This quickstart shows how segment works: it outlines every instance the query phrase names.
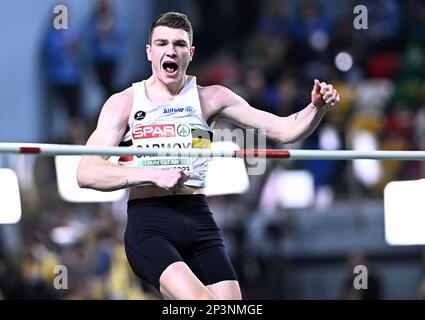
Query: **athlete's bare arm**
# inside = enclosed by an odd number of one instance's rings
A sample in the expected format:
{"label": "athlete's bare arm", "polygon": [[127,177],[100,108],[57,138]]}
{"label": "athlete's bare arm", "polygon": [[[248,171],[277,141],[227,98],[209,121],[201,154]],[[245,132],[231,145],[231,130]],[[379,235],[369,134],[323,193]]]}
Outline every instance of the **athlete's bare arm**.
{"label": "athlete's bare arm", "polygon": [[[132,167],[122,167],[107,161],[107,157],[97,156],[83,156],[78,167],[77,176],[78,183],[80,187],[105,191],[109,191],[138,185],[143,183],[150,182],[164,189],[172,188],[188,177],[179,169],[171,169],[167,170],[155,168]],[[115,94],[109,98],[102,108],[98,121],[97,127],[88,140],[86,146],[118,146],[126,130],[133,100],[133,90],[130,88],[122,92]]]}
{"label": "athlete's bare arm", "polygon": [[284,143],[291,143],[305,138],[312,133],[319,123],[330,106],[336,105],[339,101],[339,95],[333,87],[323,82],[319,83],[316,79],[311,94],[312,98],[312,102],[299,112],[284,117],[280,117],[267,112],[256,109],[248,104],[244,99],[232,91],[222,86],[217,85],[213,86],[199,88],[200,97],[203,108],[204,115],[209,118],[214,117],[225,119],[230,121],[243,128],[252,128],[265,129],[268,137],[274,140]]}

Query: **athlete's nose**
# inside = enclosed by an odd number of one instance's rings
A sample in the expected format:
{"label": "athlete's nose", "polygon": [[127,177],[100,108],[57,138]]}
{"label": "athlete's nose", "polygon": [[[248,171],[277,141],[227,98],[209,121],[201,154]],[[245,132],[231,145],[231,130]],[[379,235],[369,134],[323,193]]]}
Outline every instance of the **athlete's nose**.
{"label": "athlete's nose", "polygon": [[170,45],[167,45],[166,55],[170,57],[174,57],[178,54],[176,54],[175,46],[172,44],[168,44]]}

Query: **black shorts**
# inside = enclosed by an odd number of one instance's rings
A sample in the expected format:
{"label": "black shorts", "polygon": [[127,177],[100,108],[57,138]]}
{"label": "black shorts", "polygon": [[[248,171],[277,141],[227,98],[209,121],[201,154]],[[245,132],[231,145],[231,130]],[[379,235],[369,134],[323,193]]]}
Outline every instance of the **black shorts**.
{"label": "black shorts", "polygon": [[153,285],[159,290],[159,280],[162,273],[170,264],[179,261],[184,261],[198,278],[205,285],[213,284],[224,280],[236,280],[236,274],[226,253],[221,233],[208,206],[205,195],[175,195],[169,196],[131,200],[128,203],[128,219],[125,234],[125,247],[127,258],[132,269],[137,276]]}

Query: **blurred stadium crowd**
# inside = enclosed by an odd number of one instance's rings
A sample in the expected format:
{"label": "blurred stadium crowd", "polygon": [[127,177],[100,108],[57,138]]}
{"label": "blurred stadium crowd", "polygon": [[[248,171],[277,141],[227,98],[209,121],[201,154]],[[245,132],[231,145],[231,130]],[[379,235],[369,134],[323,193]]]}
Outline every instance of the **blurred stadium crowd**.
{"label": "blurred stadium crowd", "polygon": [[[175,9],[185,11],[193,22],[196,54],[188,73],[197,76],[199,85],[222,84],[240,94],[253,106],[283,116],[297,111],[309,103],[314,78],[334,84],[341,96],[341,103],[327,114],[318,129],[306,141],[284,146],[268,141],[272,148],[337,149],[425,150],[425,4],[421,1],[365,0],[360,3],[368,9],[367,29],[357,29],[353,26],[355,1],[343,0],[334,8],[329,8],[326,1],[244,0],[224,1],[194,1],[174,1]],[[148,285],[135,278],[128,266],[122,244],[125,221],[125,203],[71,204],[61,200],[57,190],[53,158],[32,158],[20,165],[23,213],[18,232],[2,227],[0,231],[0,297],[7,299],[153,299],[160,298]],[[125,15],[116,11],[112,1],[93,1],[93,12],[80,32],[72,27],[67,30],[48,29],[41,45],[45,92],[50,110],[45,111],[46,119],[54,122],[53,109],[63,105],[68,125],[57,132],[46,132],[46,140],[57,143],[83,144],[95,125],[94,118],[84,110],[86,96],[82,95],[82,80],[87,72],[93,73],[104,98],[147,76],[143,73],[125,83],[116,82],[116,71],[123,63],[123,52],[132,30],[127,27]],[[285,210],[279,201],[279,190],[272,179],[281,171],[304,170],[311,175],[314,186],[313,201],[305,205],[323,212],[336,203],[358,199],[382,198],[383,189],[389,181],[422,178],[425,168],[419,161],[269,161],[267,171],[262,176],[250,176],[251,187],[246,194],[224,196],[211,199],[211,203],[239,224],[252,215]],[[66,265],[69,273],[69,290],[55,290],[52,284],[57,274],[51,272],[56,265]],[[275,298],[271,292],[258,293],[251,285],[259,283],[244,277],[240,282],[246,298]],[[229,228],[229,238],[238,239],[238,227]],[[164,9],[173,9],[161,3],[152,15],[152,19]],[[243,244],[236,241],[233,251],[242,250]],[[81,61],[90,61],[90,71]],[[235,260],[244,252],[232,255]]]}

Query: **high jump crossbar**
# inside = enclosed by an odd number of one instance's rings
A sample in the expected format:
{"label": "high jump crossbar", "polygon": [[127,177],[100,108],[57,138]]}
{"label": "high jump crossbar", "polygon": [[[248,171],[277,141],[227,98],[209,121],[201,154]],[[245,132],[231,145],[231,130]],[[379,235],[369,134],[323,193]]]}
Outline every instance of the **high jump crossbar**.
{"label": "high jump crossbar", "polygon": [[200,157],[205,158],[222,157],[245,158],[253,158],[258,157],[300,160],[317,159],[343,160],[366,159],[389,160],[425,160],[425,151],[372,150],[310,150],[288,149],[251,149],[229,150],[216,150],[195,148],[189,149],[158,149],[123,147],[104,147],[77,145],[57,144],[19,143],[0,143],[0,154],[29,154],[46,156],[67,155],[91,155],[114,156],[144,156],[167,157]]}

